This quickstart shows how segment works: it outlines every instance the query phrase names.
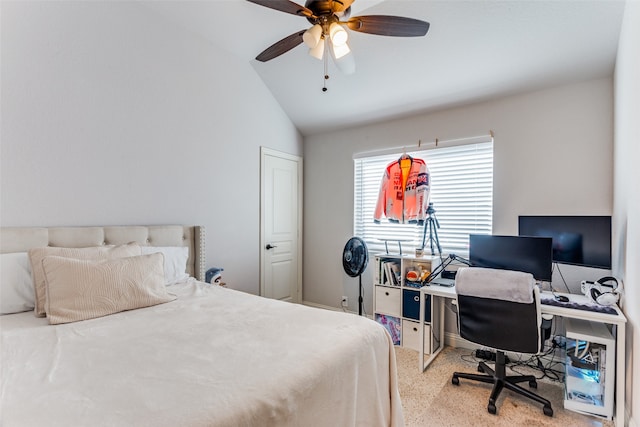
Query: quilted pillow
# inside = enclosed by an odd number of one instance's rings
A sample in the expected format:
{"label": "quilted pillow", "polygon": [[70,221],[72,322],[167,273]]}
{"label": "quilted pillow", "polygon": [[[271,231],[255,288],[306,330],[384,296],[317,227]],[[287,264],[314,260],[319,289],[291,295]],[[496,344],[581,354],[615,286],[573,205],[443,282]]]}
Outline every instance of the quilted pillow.
{"label": "quilted pillow", "polygon": [[50,324],[67,323],[100,317],[124,311],[156,305],[174,300],[175,296],[167,292],[164,281],[163,254],[154,254],[107,260],[83,260],[53,256],[47,256],[42,261],[46,285],[46,313]]}
{"label": "quilted pillow", "polygon": [[42,265],[43,258],[47,256],[57,256],[70,258],[94,260],[119,258],[141,255],[140,246],[136,243],[131,243],[126,245],[79,248],[48,247],[34,248],[29,250],[29,257],[31,265],[34,289],[35,291],[35,313],[37,317],[45,317],[45,306],[46,295],[45,280]]}

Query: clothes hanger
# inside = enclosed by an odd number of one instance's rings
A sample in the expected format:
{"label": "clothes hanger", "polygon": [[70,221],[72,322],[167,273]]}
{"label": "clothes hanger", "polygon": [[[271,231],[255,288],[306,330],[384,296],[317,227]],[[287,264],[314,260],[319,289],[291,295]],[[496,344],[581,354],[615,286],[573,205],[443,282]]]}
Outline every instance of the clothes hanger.
{"label": "clothes hanger", "polygon": [[405,159],[412,160],[411,156],[409,156],[406,152],[406,147],[403,147],[403,151],[401,156],[400,157],[399,161]]}

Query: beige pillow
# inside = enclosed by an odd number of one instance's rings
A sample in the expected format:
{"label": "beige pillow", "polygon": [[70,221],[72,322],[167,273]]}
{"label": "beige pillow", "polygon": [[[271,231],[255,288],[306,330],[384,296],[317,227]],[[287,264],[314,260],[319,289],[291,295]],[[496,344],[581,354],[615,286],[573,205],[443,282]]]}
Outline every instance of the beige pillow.
{"label": "beige pillow", "polygon": [[128,310],[156,305],[174,300],[175,296],[167,292],[164,279],[163,254],[154,254],[107,260],[83,260],[53,256],[47,256],[42,261],[46,284],[46,313],[50,324],[66,323],[95,318]]}
{"label": "beige pillow", "polygon": [[45,305],[46,295],[45,280],[42,265],[43,258],[47,256],[57,256],[70,258],[94,260],[120,258],[134,256],[141,254],[140,246],[136,243],[131,243],[126,245],[79,248],[48,247],[34,248],[29,251],[29,257],[31,265],[33,281],[35,293],[35,313],[37,317],[45,317]]}

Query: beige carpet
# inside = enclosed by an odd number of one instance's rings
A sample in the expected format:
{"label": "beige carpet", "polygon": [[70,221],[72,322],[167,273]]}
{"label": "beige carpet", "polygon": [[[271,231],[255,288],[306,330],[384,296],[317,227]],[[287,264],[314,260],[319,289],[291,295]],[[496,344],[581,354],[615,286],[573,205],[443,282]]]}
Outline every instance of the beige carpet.
{"label": "beige carpet", "polygon": [[469,372],[476,372],[477,363],[471,360],[471,350],[446,347],[424,373],[420,373],[418,365],[418,353],[412,350],[396,347],[400,395],[402,400],[406,427],[441,426],[542,426],[578,426],[611,427],[614,423],[563,409],[563,394],[562,385],[545,380],[538,380],[537,393],[550,400],[554,411],[553,417],[546,417],[542,411],[542,405],[506,390],[501,393],[497,403],[497,415],[487,413],[487,406],[491,388],[490,384],[484,384],[462,379],[459,386],[454,386],[451,382],[451,375],[454,371]]}

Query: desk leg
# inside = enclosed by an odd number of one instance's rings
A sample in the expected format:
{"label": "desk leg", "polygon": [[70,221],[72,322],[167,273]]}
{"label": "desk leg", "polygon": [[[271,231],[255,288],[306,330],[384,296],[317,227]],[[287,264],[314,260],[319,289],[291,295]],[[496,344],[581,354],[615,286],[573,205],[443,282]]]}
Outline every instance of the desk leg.
{"label": "desk leg", "polygon": [[[424,357],[424,321],[425,293],[421,292],[420,305],[420,323],[421,339],[420,337],[421,347],[419,353],[419,364],[420,372],[423,372],[433,361],[442,350],[444,346],[444,298],[442,297],[431,295],[431,299],[432,315],[430,340],[431,342],[431,353],[429,357],[425,362]],[[433,311],[434,313],[433,306],[437,303],[439,307],[438,313],[439,321],[437,326],[438,340],[437,348],[435,347],[436,341],[434,338],[435,333]]]}
{"label": "desk leg", "polygon": [[419,355],[419,366],[420,372],[424,372],[424,326],[425,320],[424,316],[425,306],[425,301],[426,295],[421,289],[419,293],[420,298],[419,319],[420,342]]}
{"label": "desk leg", "polygon": [[625,352],[626,342],[626,326],[624,322],[622,322],[616,325],[616,366],[615,368],[616,376],[615,408],[615,426],[624,427],[625,417],[625,364],[626,356]]}

